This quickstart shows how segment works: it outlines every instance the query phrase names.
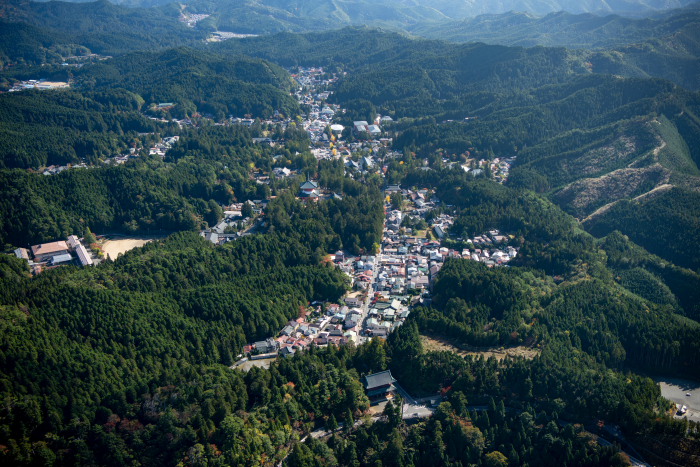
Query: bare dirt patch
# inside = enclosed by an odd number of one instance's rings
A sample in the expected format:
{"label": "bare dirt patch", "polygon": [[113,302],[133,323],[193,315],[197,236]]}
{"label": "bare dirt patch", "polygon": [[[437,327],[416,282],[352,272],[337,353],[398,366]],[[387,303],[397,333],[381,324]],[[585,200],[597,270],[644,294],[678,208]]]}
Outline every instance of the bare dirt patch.
{"label": "bare dirt patch", "polygon": [[500,361],[504,359],[508,356],[515,357],[521,357],[527,359],[533,359],[542,352],[538,349],[524,346],[510,347],[497,347],[464,349],[457,346],[450,340],[438,337],[432,337],[421,335],[421,340],[423,347],[426,351],[449,351],[461,356],[482,356],[485,358],[493,357]]}
{"label": "bare dirt patch", "polygon": [[253,360],[248,360],[238,365],[234,364],[231,368],[235,368],[241,370],[245,372],[249,372],[253,367],[256,367],[264,369],[269,369],[272,362],[273,362],[278,358],[275,356],[270,358]]}
{"label": "bare dirt patch", "polygon": [[119,255],[138,247],[142,247],[149,242],[153,241],[153,238],[122,238],[118,239],[111,239],[105,240],[101,247],[102,250],[106,256],[113,260],[115,260]]}

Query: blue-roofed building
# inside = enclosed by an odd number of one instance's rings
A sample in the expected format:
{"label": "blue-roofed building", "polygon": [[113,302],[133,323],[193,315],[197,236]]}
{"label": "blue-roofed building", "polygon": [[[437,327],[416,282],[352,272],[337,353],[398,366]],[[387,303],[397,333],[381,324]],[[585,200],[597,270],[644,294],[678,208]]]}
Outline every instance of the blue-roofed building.
{"label": "blue-roofed building", "polygon": [[54,265],[70,262],[74,259],[71,255],[71,254],[65,253],[67,254],[62,254],[54,256],[51,259],[51,264]]}

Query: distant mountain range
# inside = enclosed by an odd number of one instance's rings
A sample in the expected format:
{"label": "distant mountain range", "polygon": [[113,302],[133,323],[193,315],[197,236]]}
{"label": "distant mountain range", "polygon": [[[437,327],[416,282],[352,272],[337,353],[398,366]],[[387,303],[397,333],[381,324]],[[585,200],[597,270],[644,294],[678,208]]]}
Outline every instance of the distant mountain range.
{"label": "distant mountain range", "polygon": [[[574,13],[618,14],[628,16],[643,16],[653,12],[682,7],[691,3],[691,0],[505,0],[487,2],[472,0],[319,0],[198,0],[187,3],[191,9],[206,9],[220,14],[222,18],[232,19],[234,11],[241,20],[249,21],[259,14],[266,16],[270,22],[288,26],[293,25],[318,26],[325,28],[354,24],[390,25],[403,26],[425,21],[456,20],[487,14],[498,14],[513,11],[519,11],[540,15],[563,11]],[[170,0],[113,0],[112,3],[128,6],[148,7],[175,3]]]}
{"label": "distant mountain range", "polygon": [[562,46],[570,48],[607,48],[645,41],[651,38],[672,36],[700,29],[700,2],[683,8],[668,11],[646,18],[629,18],[613,14],[602,16],[588,13],[574,14],[563,11],[552,13],[542,17],[522,12],[510,12],[502,14],[489,14],[457,21],[425,22],[407,28],[407,31],[419,36],[456,42],[467,42],[476,41],[495,44],[531,47],[540,45],[547,46]]}
{"label": "distant mountain range", "polygon": [[[609,2],[594,0],[579,2],[514,0],[478,3],[473,0],[438,0],[430,3],[420,0],[332,0],[193,0],[181,5],[168,0],[99,0],[84,9],[95,14],[100,23],[104,17],[132,18],[134,25],[147,26],[136,17],[144,16],[148,22],[172,20],[195,14],[207,15],[196,22],[195,29],[203,32],[217,30],[241,33],[263,34],[279,32],[303,32],[338,29],[350,25],[365,25],[403,31],[419,36],[458,42],[476,41],[509,45],[531,46],[540,45],[576,48],[606,48],[638,42],[696,28],[700,3],[689,0],[650,0]],[[86,15],[84,11],[79,12],[70,4],[80,2],[37,2],[26,0],[8,0],[0,6],[0,20],[23,21],[61,29],[70,29],[72,18]],[[105,32],[111,26],[98,24],[87,28],[91,34]],[[88,25],[78,24],[78,29],[85,30]],[[145,33],[143,28],[130,31]]]}

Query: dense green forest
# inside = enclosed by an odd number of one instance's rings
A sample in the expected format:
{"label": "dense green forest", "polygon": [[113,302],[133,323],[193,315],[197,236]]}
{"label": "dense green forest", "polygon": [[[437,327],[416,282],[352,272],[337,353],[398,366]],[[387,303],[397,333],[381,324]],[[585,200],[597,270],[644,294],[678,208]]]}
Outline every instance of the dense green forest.
{"label": "dense green forest", "polygon": [[[0,54],[9,57],[11,63],[27,63],[31,64],[56,63],[55,57],[44,55],[44,48],[55,46],[60,48],[70,44],[82,46],[93,53],[104,55],[117,55],[139,50],[151,50],[188,44],[206,38],[206,33],[188,28],[178,21],[178,9],[175,4],[158,8],[128,8],[103,0],[83,4],[57,1],[43,2],[32,2],[17,0],[10,0],[3,5],[2,17],[12,23],[27,23],[28,26],[12,26],[1,35]],[[31,45],[41,42],[41,47],[19,53],[22,49],[17,47],[17,43]],[[27,31],[32,31],[32,37],[28,37]],[[33,35],[38,29],[41,34]]]}
{"label": "dense green forest", "polygon": [[40,65],[46,63],[61,63],[64,56],[83,55],[90,52],[86,48],[70,43],[69,39],[58,33],[51,33],[38,27],[25,23],[2,21],[0,29],[0,67],[23,65]]}
{"label": "dense green forest", "polygon": [[680,31],[685,31],[697,22],[697,4],[691,4],[683,8],[671,10],[645,18],[634,18],[623,15],[612,14],[606,15],[587,13],[574,14],[568,11],[558,11],[542,16],[533,15],[524,11],[512,11],[501,14],[483,15],[458,21],[445,21],[430,23],[419,23],[409,28],[410,32],[418,36],[455,42],[471,42],[476,41],[493,44],[527,46],[561,46],[569,48],[586,49],[612,48],[645,41],[652,37],[668,37]]}
{"label": "dense green forest", "polygon": [[348,181],[345,185],[343,193],[354,192],[356,196],[344,196],[341,200],[333,199],[314,204],[305,204],[288,193],[283,194],[270,203],[267,214],[270,229],[274,231],[292,232],[299,237],[299,241],[314,248],[320,256],[323,252],[345,249],[355,253],[375,254],[382,239],[383,213],[382,197],[377,187],[373,186],[367,187],[361,184]]}
{"label": "dense green forest", "polygon": [[[318,363],[318,374],[294,362],[288,369],[302,380],[285,373],[251,372],[247,376],[227,369],[245,342],[270,336],[312,299],[337,299],[346,288],[346,280],[339,270],[309,262],[309,249],[290,238],[274,234],[246,238],[225,248],[215,248],[194,234],[179,234],[95,269],[62,268],[29,280],[21,265],[4,255],[2,269],[2,397],[8,409],[1,413],[3,456],[8,463],[120,464],[126,462],[169,464],[179,461],[198,443],[217,443],[226,453],[226,463],[258,463],[281,455],[278,449],[288,444],[299,424],[312,419],[322,403],[324,413],[336,405],[338,415],[367,406],[358,380],[350,378],[345,371]],[[332,402],[301,387],[293,402],[288,398],[294,391],[290,382],[316,381],[323,373],[326,389],[349,391],[346,397]],[[261,430],[265,432],[264,438],[244,434]]]}
{"label": "dense green forest", "polygon": [[[700,196],[697,192],[681,188],[675,188],[668,191],[652,195],[638,201],[622,201],[598,216],[592,218],[583,225],[595,235],[602,236],[617,229],[628,234],[633,241],[654,253],[676,264],[700,272],[700,257],[691,251],[700,239],[697,238],[700,226],[700,213],[698,209]],[[666,227],[659,230],[658,225],[662,225]]]}
{"label": "dense green forest", "polygon": [[[677,437],[684,425],[656,420],[665,407],[652,380],[621,372],[605,371],[601,357],[566,334],[553,334],[535,361],[463,359],[449,353],[423,352],[417,326],[429,310],[417,310],[417,318],[395,332],[386,343],[378,339],[358,348],[347,346],[307,352],[274,364],[270,370],[235,371],[226,369],[244,342],[270,335],[311,299],[337,299],[347,286],[343,274],[333,267],[316,265],[310,246],[279,232],[245,238],[224,247],[213,247],[194,234],[179,234],[126,254],[118,260],[93,269],[60,268],[29,279],[20,261],[3,256],[1,283],[3,294],[2,391],[10,409],[2,411],[0,433],[5,461],[14,464],[97,464],[101,465],[198,463],[268,465],[285,459],[286,465],[373,464],[378,460],[391,465],[445,465],[452,463],[483,465],[562,465],[626,465],[614,448],[602,448],[588,442],[583,426],[569,423],[572,418],[592,425],[599,418],[622,424],[627,431]],[[389,367],[411,391],[429,393],[444,389],[448,399],[429,420],[409,427],[402,422],[399,410],[389,405],[385,420],[369,424],[362,414],[368,407],[358,376]],[[346,429],[325,440],[297,442],[312,427],[333,428],[343,421]],[[457,263],[447,263],[443,281],[454,274]],[[559,295],[573,301],[574,297],[564,285]],[[347,428],[355,419],[362,422],[355,430]],[[579,296],[586,301],[588,289]]]}
{"label": "dense green forest", "polygon": [[101,92],[81,93],[70,90],[51,92],[29,91],[0,95],[0,168],[38,168],[50,165],[61,165],[84,162],[93,164],[102,159],[124,153],[130,148],[146,145],[155,138],[147,134],[167,130],[168,125],[159,125],[139,113],[144,100],[136,94],[120,89]]}
{"label": "dense green forest", "polygon": [[232,115],[241,117],[247,113],[259,117],[269,117],[278,109],[283,115],[294,116],[299,113],[298,103],[289,95],[292,85],[288,73],[277,65],[247,57],[234,57],[201,52],[186,48],[179,48],[158,52],[144,52],[129,54],[107,61],[84,67],[75,73],[78,87],[89,89],[106,90],[116,88],[124,88],[142,96],[146,105],[162,103],[176,103],[172,114],[179,117],[190,116],[196,112],[211,114],[217,121]]}

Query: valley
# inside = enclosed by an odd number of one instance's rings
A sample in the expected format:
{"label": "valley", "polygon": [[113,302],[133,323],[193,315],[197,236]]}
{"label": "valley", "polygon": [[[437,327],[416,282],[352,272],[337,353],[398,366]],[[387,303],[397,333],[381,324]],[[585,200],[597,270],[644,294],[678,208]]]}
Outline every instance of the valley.
{"label": "valley", "polygon": [[3,465],[353,466],[556,466],[699,465],[700,427],[697,404],[700,355],[700,109],[696,2],[566,3],[379,1],[194,1],[184,5],[148,0],[83,3],[12,0],[0,6],[0,287],[0,455]]}

